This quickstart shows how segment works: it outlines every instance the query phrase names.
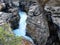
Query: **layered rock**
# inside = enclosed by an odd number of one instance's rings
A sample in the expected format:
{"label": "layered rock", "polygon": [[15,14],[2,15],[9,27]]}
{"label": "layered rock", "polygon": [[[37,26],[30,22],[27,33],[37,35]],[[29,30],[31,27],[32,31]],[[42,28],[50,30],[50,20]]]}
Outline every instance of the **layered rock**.
{"label": "layered rock", "polygon": [[36,44],[37,45],[45,45],[48,37],[49,35],[49,31],[46,19],[43,15],[45,14],[41,13],[41,9],[40,9],[38,4],[36,2],[32,2],[34,3],[29,7],[28,15],[27,24],[27,32],[32,38]]}

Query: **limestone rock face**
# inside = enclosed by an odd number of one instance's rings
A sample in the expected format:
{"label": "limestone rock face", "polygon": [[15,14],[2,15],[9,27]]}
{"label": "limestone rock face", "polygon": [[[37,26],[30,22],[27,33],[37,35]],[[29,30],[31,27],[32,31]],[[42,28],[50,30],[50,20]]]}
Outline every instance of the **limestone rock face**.
{"label": "limestone rock face", "polygon": [[8,22],[10,19],[12,15],[12,13],[8,13],[0,12],[0,25],[3,23]]}
{"label": "limestone rock face", "polygon": [[28,15],[32,16],[36,16],[40,14],[40,10],[39,6],[36,2],[34,3],[33,1],[32,5],[30,5],[28,13]]}
{"label": "limestone rock face", "polygon": [[44,16],[42,15],[45,15],[41,13],[40,15],[40,10],[38,5],[35,3],[36,4],[33,3],[30,7],[28,13],[27,26],[27,33],[30,34],[30,35],[34,41],[35,41],[36,45],[45,45],[46,42],[49,35],[49,31],[47,23],[47,21],[46,21]]}

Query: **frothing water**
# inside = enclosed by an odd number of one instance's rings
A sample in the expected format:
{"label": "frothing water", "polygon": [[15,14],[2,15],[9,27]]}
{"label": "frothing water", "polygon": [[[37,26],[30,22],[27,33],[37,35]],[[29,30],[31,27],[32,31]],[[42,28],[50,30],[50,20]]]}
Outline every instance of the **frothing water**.
{"label": "frothing water", "polygon": [[26,36],[26,27],[27,23],[26,22],[27,18],[27,14],[25,12],[21,11],[19,11],[20,20],[19,23],[19,28],[14,30],[13,29],[13,34],[14,32],[15,36],[22,36],[28,40],[32,42],[34,41],[30,38],[31,37]]}

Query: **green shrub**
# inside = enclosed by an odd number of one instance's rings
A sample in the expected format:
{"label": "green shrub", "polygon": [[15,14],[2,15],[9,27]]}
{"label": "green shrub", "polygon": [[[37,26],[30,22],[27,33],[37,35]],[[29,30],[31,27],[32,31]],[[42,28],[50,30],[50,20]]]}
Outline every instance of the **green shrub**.
{"label": "green shrub", "polygon": [[22,37],[17,37],[13,35],[15,34],[13,34],[9,25],[10,24],[5,24],[1,26],[0,27],[0,44],[3,45],[21,45],[22,41]]}

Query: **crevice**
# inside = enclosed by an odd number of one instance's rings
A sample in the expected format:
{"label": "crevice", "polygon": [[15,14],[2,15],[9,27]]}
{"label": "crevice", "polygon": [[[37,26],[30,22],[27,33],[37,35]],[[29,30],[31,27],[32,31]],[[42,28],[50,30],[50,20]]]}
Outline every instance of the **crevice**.
{"label": "crevice", "polygon": [[51,19],[52,13],[51,12],[47,12],[46,14],[47,22],[48,20],[49,32],[50,36],[49,36],[47,41],[46,44],[47,45],[53,45],[54,42],[55,44],[56,45],[57,42],[59,45],[60,45],[60,41],[58,35],[59,26],[57,24],[53,23],[52,17]]}

